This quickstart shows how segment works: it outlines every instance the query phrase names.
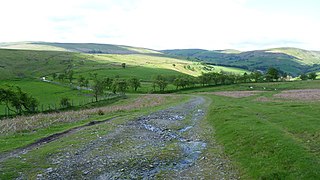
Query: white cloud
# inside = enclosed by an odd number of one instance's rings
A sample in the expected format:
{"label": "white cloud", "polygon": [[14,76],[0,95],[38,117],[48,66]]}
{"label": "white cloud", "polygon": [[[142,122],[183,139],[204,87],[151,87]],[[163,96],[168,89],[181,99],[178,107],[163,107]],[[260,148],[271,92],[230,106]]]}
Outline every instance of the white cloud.
{"label": "white cloud", "polygon": [[195,48],[218,49],[232,48],[241,49],[258,49],[279,46],[297,46],[303,48],[316,49],[320,46],[317,40],[317,32],[320,32],[320,21],[300,14],[292,14],[285,11],[276,13],[258,10],[245,5],[251,1],[245,0],[131,0],[67,0],[44,1],[38,0],[11,0],[3,2],[0,8],[0,20],[2,25],[0,29],[0,41],[44,41],[67,42],[92,42],[122,44],[160,49],[175,48]]}

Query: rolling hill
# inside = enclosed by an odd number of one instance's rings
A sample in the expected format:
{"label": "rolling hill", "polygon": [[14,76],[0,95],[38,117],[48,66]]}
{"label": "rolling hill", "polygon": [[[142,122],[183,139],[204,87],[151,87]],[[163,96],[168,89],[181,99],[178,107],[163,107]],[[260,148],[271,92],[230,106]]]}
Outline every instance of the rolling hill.
{"label": "rolling hill", "polygon": [[294,48],[275,48],[273,49],[261,50],[242,52],[234,50],[228,50],[224,51],[216,50],[211,51],[207,50],[199,49],[185,49],[165,50],[161,52],[176,57],[181,57],[186,58],[190,60],[194,60],[222,66],[235,67],[246,69],[251,71],[258,70],[265,71],[268,67],[272,66],[277,68],[286,73],[296,76],[302,73],[313,72],[320,71],[320,51],[310,51]]}
{"label": "rolling hill", "polygon": [[[117,76],[124,77],[135,76],[146,81],[158,74],[175,75],[185,75],[198,76],[203,72],[216,71],[214,72],[224,71],[244,74],[245,70],[237,68],[210,65],[169,57],[160,52],[148,49],[126,46],[103,44],[87,44],[65,43],[51,43],[21,42],[19,43],[4,43],[0,44],[0,79],[29,78],[39,78],[43,76],[48,76],[54,73],[63,73],[67,68],[71,68],[75,72],[75,76],[86,75],[89,73],[97,73],[98,76],[111,77]],[[126,63],[126,69],[122,68],[121,63]]]}
{"label": "rolling hill", "polygon": [[61,43],[41,42],[17,42],[13,43],[0,43],[0,48],[11,49],[29,50],[50,51],[58,51],[79,52],[83,53],[102,54],[159,54],[160,52],[154,50],[143,48],[127,46],[119,45],[106,44],[88,43]]}

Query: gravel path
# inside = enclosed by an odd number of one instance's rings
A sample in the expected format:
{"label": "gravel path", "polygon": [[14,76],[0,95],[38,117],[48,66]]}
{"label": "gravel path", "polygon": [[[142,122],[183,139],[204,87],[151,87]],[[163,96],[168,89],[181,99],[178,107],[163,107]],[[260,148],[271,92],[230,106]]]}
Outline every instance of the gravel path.
{"label": "gravel path", "polygon": [[[238,175],[227,158],[223,154],[223,149],[212,138],[213,130],[209,128],[204,129],[201,123],[205,115],[207,107],[209,104],[203,97],[194,97],[189,102],[134,119],[124,124],[118,125],[115,130],[102,136],[96,138],[74,150],[64,149],[63,153],[57,153],[51,156],[48,160],[52,167],[43,169],[42,173],[37,175],[37,179],[145,179],[238,179]],[[20,180],[28,176],[21,175]],[[105,124],[99,124],[98,126],[102,126]],[[205,135],[210,135],[206,139]]]}

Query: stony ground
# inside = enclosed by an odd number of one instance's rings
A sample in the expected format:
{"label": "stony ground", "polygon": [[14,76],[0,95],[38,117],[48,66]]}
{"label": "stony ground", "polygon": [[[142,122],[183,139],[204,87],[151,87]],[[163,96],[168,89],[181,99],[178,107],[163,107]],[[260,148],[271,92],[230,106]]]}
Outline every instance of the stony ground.
{"label": "stony ground", "polygon": [[[214,130],[204,122],[207,107],[209,103],[204,97],[195,97],[186,103],[127,121],[121,124],[117,124],[115,128],[110,132],[106,133],[91,132],[96,134],[96,138],[92,139],[88,142],[74,146],[69,146],[53,154],[46,160],[50,167],[41,170],[37,175],[36,179],[238,179],[238,174],[229,161],[223,154],[223,148],[214,140]],[[22,173],[19,179],[25,179],[29,176]],[[107,126],[103,123],[95,126]],[[112,121],[107,123],[112,125]]]}

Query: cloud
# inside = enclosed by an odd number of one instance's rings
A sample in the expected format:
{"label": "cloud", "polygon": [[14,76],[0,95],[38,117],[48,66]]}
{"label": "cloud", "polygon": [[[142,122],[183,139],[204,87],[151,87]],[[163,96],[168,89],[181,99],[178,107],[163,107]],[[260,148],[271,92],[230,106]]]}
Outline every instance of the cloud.
{"label": "cloud", "polygon": [[251,49],[260,49],[272,46],[294,46],[315,49],[320,46],[316,38],[320,29],[320,20],[303,14],[296,14],[285,10],[276,12],[267,10],[262,10],[249,5],[253,0],[165,0],[61,0],[51,1],[31,0],[27,1],[19,0],[4,1],[0,9],[0,20],[2,24],[0,31],[0,41],[44,41],[67,42],[89,42],[121,44],[159,49],[177,48],[234,49],[246,50]]}

